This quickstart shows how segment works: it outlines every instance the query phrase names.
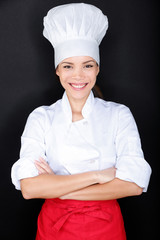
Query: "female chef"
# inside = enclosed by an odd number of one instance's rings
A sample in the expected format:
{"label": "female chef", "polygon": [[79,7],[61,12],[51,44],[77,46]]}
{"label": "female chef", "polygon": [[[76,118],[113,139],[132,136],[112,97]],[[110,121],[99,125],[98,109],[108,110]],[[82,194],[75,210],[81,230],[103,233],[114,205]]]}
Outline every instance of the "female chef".
{"label": "female chef", "polygon": [[24,199],[41,198],[46,199],[38,218],[38,226],[36,240],[76,240],[80,239],[95,240],[125,240],[126,238],[122,215],[116,199],[137,195],[147,191],[151,170],[143,155],[139,136],[135,121],[130,111],[126,106],[112,102],[108,102],[94,97],[92,92],[99,70],[99,45],[105,34],[108,27],[108,20],[101,10],[94,6],[82,3],[72,3],[56,7],[50,10],[44,20],[44,35],[53,45],[55,52],[55,64],[56,72],[65,91],[62,98],[50,106],[42,106],[34,110],[29,116],[22,137],[22,144],[20,154],[20,159],[12,166],[12,180],[17,189],[21,189]]}

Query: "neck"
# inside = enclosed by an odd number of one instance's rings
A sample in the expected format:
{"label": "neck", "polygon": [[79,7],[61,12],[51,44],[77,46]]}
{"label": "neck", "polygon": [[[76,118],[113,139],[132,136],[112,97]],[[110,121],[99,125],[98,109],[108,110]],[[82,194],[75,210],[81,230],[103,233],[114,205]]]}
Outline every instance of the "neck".
{"label": "neck", "polygon": [[67,95],[68,97],[69,102],[71,107],[72,113],[72,120],[73,122],[76,121],[83,119],[82,110],[85,104],[88,97],[88,96],[82,99],[76,99],[71,97]]}

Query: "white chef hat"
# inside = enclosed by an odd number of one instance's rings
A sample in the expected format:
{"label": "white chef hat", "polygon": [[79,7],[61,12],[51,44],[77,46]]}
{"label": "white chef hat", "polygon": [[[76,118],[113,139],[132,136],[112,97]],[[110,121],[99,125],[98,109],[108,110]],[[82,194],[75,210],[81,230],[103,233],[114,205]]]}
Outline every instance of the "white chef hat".
{"label": "white chef hat", "polygon": [[50,9],[47,14],[44,18],[44,26],[43,35],[50,41],[54,48],[55,52],[55,69],[60,62],[67,58],[75,56],[89,56],[93,58],[98,64],[100,63],[99,54],[99,46],[108,28],[108,21],[107,16],[104,15],[100,9],[92,5],[83,3],[72,3],[68,4],[62,5]]}

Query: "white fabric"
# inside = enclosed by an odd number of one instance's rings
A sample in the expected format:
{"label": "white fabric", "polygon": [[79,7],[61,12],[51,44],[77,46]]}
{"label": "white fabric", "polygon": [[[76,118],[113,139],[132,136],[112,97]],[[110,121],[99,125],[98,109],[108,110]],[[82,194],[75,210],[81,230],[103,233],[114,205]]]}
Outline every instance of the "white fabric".
{"label": "white fabric", "polygon": [[146,192],[150,178],[151,170],[149,164],[145,161],[142,150],[139,136],[135,121],[130,111],[126,106],[119,104],[102,100],[98,98],[94,98],[93,93],[91,92],[83,108],[82,113],[84,119],[76,122],[72,122],[72,115],[70,105],[66,93],[64,93],[63,98],[50,106],[43,106],[36,109],[31,113],[27,121],[22,137],[22,145],[20,153],[20,159],[12,166],[12,179],[13,183],[17,189],[20,189],[20,179],[37,176],[38,173],[34,164],[34,159],[38,160],[40,156],[46,159],[50,166],[56,174],[64,175],[73,174],[95,170],[105,169],[113,166],[117,168],[116,177],[124,180],[134,182],[145,190]]}
{"label": "white fabric", "polygon": [[44,26],[43,35],[50,41],[54,48],[55,52],[55,69],[59,63],[63,60],[69,57],[78,56],[89,56],[96,60],[98,64],[100,63],[99,56],[99,46],[107,30],[108,26],[108,21],[107,17],[103,14],[101,10],[94,6],[89,4],[81,3],[73,3],[69,4],[61,5],[50,9],[47,14],[44,18]]}

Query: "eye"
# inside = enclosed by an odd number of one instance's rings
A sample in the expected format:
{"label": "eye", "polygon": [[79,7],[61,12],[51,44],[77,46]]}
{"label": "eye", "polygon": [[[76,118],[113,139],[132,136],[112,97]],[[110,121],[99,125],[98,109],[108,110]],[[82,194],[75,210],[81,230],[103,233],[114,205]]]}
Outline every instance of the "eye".
{"label": "eye", "polygon": [[92,64],[89,64],[85,65],[85,68],[92,68],[94,66]]}
{"label": "eye", "polygon": [[69,65],[64,65],[63,68],[67,69],[71,69],[73,67]]}

